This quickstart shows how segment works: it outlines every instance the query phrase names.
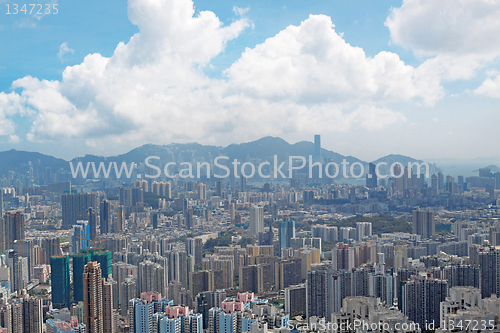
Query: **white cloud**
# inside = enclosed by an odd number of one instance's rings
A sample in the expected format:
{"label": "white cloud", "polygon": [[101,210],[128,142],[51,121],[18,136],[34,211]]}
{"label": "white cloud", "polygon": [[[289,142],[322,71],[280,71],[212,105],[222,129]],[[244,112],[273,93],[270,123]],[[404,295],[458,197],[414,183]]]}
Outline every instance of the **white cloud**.
{"label": "white cloud", "polygon": [[468,55],[495,56],[500,53],[500,1],[496,0],[404,0],[402,6],[398,8],[393,8],[385,23],[390,30],[392,42],[404,46],[412,48],[416,52],[423,55],[448,55],[459,56]]}
{"label": "white cloud", "polygon": [[500,98],[500,72],[498,75],[497,73],[495,78],[491,77],[485,80],[481,86],[479,87],[474,91],[476,94],[483,95],[495,98]]}
{"label": "white cloud", "polygon": [[66,53],[70,53],[74,54],[74,50],[68,47],[68,46],[67,42],[63,42],[60,46],[58,54],[58,58],[63,62],[63,57]]}
{"label": "white cloud", "polygon": [[246,7],[248,8],[242,8],[235,6],[233,8],[233,12],[239,16],[244,16],[247,12],[248,14],[248,12],[250,8]]}
{"label": "white cloud", "polygon": [[20,138],[17,135],[13,134],[14,135],[10,135],[9,138],[8,142],[11,143],[16,144],[14,143],[18,143],[20,142]]}
{"label": "white cloud", "polygon": [[0,135],[14,135],[15,125],[9,118],[16,112],[28,116],[33,123],[27,138],[32,141],[60,140],[70,138],[83,139],[88,146],[113,148],[119,145],[133,146],[146,142],[164,143],[202,140],[208,144],[251,139],[264,135],[273,134],[362,131],[375,131],[406,121],[404,115],[385,106],[389,102],[423,101],[430,106],[443,95],[439,76],[434,75],[429,64],[415,68],[404,63],[397,54],[382,51],[371,59],[361,48],[351,46],[335,30],[330,18],[323,15],[312,15],[299,26],[291,26],[252,49],[247,49],[239,60],[226,71],[225,79],[210,79],[202,72],[214,57],[223,52],[227,42],[235,38],[252,23],[242,16],[245,10],[236,9],[240,18],[225,27],[213,12],[203,11],[196,17],[192,1],[186,0],[159,1],[155,0],[129,0],[128,16],[140,29],[127,43],[119,43],[110,59],[99,54],[88,54],[80,65],[65,67],[61,81],[50,81],[27,77],[15,81],[12,86],[22,92],[8,94],[0,93],[0,123],[3,119],[7,124]]}
{"label": "white cloud", "polygon": [[384,25],[389,28],[392,42],[399,45],[412,49],[418,57],[434,57],[426,61],[426,65],[438,76],[446,80],[468,79],[475,75],[476,70],[483,67],[500,55],[500,0],[405,0],[401,7],[393,8]]}

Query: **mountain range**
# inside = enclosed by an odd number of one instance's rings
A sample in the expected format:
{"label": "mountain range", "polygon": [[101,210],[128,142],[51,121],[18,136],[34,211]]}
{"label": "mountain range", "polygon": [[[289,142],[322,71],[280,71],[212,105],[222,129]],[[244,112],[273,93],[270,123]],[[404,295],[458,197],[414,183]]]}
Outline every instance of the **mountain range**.
{"label": "mountain range", "polygon": [[[309,155],[314,155],[314,142],[303,141],[291,144],[280,138],[267,136],[254,141],[238,144],[231,144],[225,147],[189,143],[183,144],[173,143],[166,145],[145,144],[121,155],[107,157],[90,155],[74,158],[71,163],[83,162],[85,166],[88,161],[96,163],[103,162],[107,163],[112,162],[141,163],[149,156],[158,156],[163,164],[174,160],[178,161],[209,161],[220,155],[228,156],[230,161],[234,159],[243,160],[272,160],[275,154],[280,161],[288,160],[288,156],[303,156],[307,159]],[[40,172],[44,172],[47,167],[53,172],[60,169],[70,172],[69,161],[35,152],[8,150],[0,153],[0,177],[8,174],[10,170],[22,173],[28,172],[31,166]],[[366,168],[369,163],[352,156],[347,156],[322,148],[321,153],[323,159],[335,162],[339,164],[345,159],[351,165],[355,162],[362,163]],[[373,161],[373,163],[387,162],[389,166],[395,162],[399,162],[406,166],[410,162],[424,162],[407,156],[391,154]],[[439,168],[431,164],[431,173],[439,172]]]}

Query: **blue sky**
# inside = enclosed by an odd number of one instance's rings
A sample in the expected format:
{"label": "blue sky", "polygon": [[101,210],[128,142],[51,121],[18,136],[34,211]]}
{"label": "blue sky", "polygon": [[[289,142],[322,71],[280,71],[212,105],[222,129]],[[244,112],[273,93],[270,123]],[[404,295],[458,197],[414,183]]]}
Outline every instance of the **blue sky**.
{"label": "blue sky", "polygon": [[290,142],[311,140],[315,133],[321,134],[324,148],[370,161],[393,152],[428,159],[465,159],[485,157],[495,161],[500,159],[498,130],[500,98],[499,56],[500,52],[500,1],[470,0],[460,2],[423,0],[405,1],[242,1],[137,0],[123,1],[57,1],[58,13],[38,17],[22,13],[7,15],[7,5],[11,12],[16,3],[21,9],[23,2],[0,0],[0,150],[15,149],[37,151],[68,159],[83,154],[113,155],[125,152],[144,143],[196,142],[221,145],[258,139],[265,135],[279,136]]}

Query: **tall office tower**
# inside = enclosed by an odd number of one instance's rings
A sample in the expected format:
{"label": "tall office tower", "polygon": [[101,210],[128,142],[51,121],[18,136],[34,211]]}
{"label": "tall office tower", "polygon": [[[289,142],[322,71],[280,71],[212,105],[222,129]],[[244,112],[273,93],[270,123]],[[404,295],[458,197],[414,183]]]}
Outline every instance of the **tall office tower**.
{"label": "tall office tower", "polygon": [[489,247],[483,246],[477,250],[477,253],[474,257],[471,252],[471,264],[479,264],[480,269],[481,283],[481,293],[483,298],[489,297],[493,294],[500,295],[500,250],[495,247]]}
{"label": "tall office tower", "polygon": [[69,256],[50,256],[51,276],[52,298],[53,307],[59,309],[69,307],[70,301],[70,275],[69,260]]}
{"label": "tall office tower", "polygon": [[7,212],[4,216],[3,220],[5,233],[5,244],[6,249],[14,249],[14,240],[20,240],[25,238],[25,220],[24,216],[21,212],[11,213]]}
{"label": "tall office tower", "polygon": [[100,264],[94,261],[91,261],[85,265],[85,270],[83,275],[84,293],[84,323],[86,326],[89,333],[103,333],[103,288]]}
{"label": "tall office tower", "polygon": [[322,162],[321,155],[321,139],[320,135],[315,135],[314,138],[314,161],[317,162]]}
{"label": "tall office tower", "polygon": [[312,270],[307,273],[306,290],[306,312],[307,318],[314,316],[316,316],[328,318],[329,308],[329,294],[328,273],[326,269],[319,269],[317,270]]}
{"label": "tall office tower", "polygon": [[0,219],[3,215],[3,188],[0,187]]}
{"label": "tall office tower", "polygon": [[349,269],[354,268],[355,262],[355,256],[354,249],[350,248],[348,244],[339,243],[337,247],[332,248],[332,268],[336,270]]}
{"label": "tall office tower", "polygon": [[306,291],[306,285],[304,284],[297,285],[291,286],[285,289],[285,302],[284,306],[285,312],[290,314],[290,316],[305,315],[306,313],[306,306],[307,302]]}
{"label": "tall office tower", "polygon": [[375,164],[371,163],[369,163],[369,168],[368,172],[366,176],[366,187],[371,188],[377,188],[378,182],[376,171],[376,168]]}
{"label": "tall office tower", "polygon": [[166,294],[167,282],[168,281],[166,275],[165,268],[159,264],[154,262],[148,260],[139,263],[138,268],[138,293],[148,292],[152,291],[157,292],[162,294]]}
{"label": "tall office tower", "polygon": [[186,239],[186,247],[187,255],[190,255],[194,257],[195,263],[196,264],[201,264],[203,257],[203,242],[202,238],[190,238]]}
{"label": "tall office tower", "polygon": [[364,237],[371,237],[372,235],[372,223],[368,222],[357,222],[356,224],[356,228],[357,240],[359,241],[363,240]]}
{"label": "tall office tower", "polygon": [[440,172],[438,172],[437,181],[437,185],[439,191],[444,190],[444,175]]}
{"label": "tall office tower", "polygon": [[113,232],[118,233],[124,230],[125,216],[124,206],[123,205],[119,205],[117,211],[117,219],[116,223],[115,228],[113,231]]}
{"label": "tall office tower", "polygon": [[128,313],[129,300],[138,297],[136,279],[130,275],[124,279],[124,281],[120,283],[119,288],[119,297],[121,312],[121,316],[126,316]]}
{"label": "tall office tower", "polygon": [[73,261],[72,260],[73,274],[73,294],[75,302],[79,302],[84,300],[83,275],[85,268],[86,264],[91,260],[90,254],[79,253],[72,257]]}
{"label": "tall office tower", "polygon": [[440,320],[440,303],[446,300],[448,289],[447,281],[442,279],[436,279],[419,276],[420,277],[415,276],[408,280],[401,282],[401,297],[400,304],[402,313],[412,320],[420,325],[420,327],[425,327],[425,323],[438,323]]}
{"label": "tall office tower", "polygon": [[111,281],[107,281],[102,278],[102,304],[103,326],[103,333],[115,333],[115,325],[114,310],[113,301],[116,297],[113,292],[113,287],[114,283]]}
{"label": "tall office tower", "polygon": [[190,229],[194,227],[195,226],[194,223],[195,222],[193,214],[193,209],[192,207],[188,207],[186,210],[185,219],[185,225],[186,229]]}
{"label": "tall office tower", "polygon": [[431,177],[431,186],[432,196],[437,196],[438,194],[438,179],[436,175],[434,173]]}
{"label": "tall office tower", "polygon": [[279,230],[279,236],[278,234],[280,245],[280,249],[285,248],[291,247],[291,239],[296,237],[295,236],[295,222],[294,220],[291,220],[287,221],[280,221]]}
{"label": "tall office tower", "polygon": [[259,233],[264,231],[264,208],[261,206],[251,206],[250,209],[249,225],[249,229],[251,233],[258,236]]}
{"label": "tall office tower", "polygon": [[23,301],[23,310],[24,328],[24,332],[35,333],[43,333],[44,324],[43,323],[43,306],[42,299],[37,297],[31,297],[25,294],[22,299]]}
{"label": "tall office tower", "polygon": [[129,319],[130,333],[153,333],[153,320],[154,306],[153,302],[149,302],[146,300],[136,298],[129,301]]}
{"label": "tall office tower", "polygon": [[435,212],[431,209],[425,210],[421,210],[418,208],[415,210],[413,210],[412,219],[413,234],[421,235],[422,239],[429,238],[435,234]]}
{"label": "tall office tower", "polygon": [[247,178],[242,175],[240,175],[240,187],[242,192],[246,192],[247,188],[246,179]]}
{"label": "tall office tower", "polygon": [[96,193],[80,193],[76,194],[62,194],[62,225],[67,228],[68,228],[75,224],[79,220],[88,220],[88,209],[92,208],[97,211],[98,205],[98,199]]}
{"label": "tall office tower", "polygon": [[91,207],[87,209],[87,219],[89,223],[90,240],[91,239],[97,235],[97,213],[95,209]]}
{"label": "tall office tower", "polygon": [[100,205],[100,233],[103,234],[111,233],[112,232],[111,223],[111,206],[108,200],[103,200]]}
{"label": "tall office tower", "polygon": [[222,193],[223,189],[222,180],[218,179],[220,180],[217,180],[216,184],[216,188],[215,195],[221,198],[222,198]]}
{"label": "tall office tower", "polygon": [[152,225],[153,229],[158,229],[158,213],[154,213],[152,217]]}
{"label": "tall office tower", "polygon": [[403,193],[404,191],[404,171],[399,164],[395,164],[393,168],[394,180],[395,187],[395,191],[399,193]]}

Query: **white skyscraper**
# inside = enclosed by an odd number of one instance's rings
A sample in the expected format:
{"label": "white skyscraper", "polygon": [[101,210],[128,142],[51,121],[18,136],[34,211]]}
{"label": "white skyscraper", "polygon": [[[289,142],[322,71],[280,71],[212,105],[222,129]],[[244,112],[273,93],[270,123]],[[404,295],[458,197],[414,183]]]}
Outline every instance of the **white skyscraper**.
{"label": "white skyscraper", "polygon": [[262,206],[252,206],[250,209],[250,219],[249,224],[250,232],[256,235],[260,234],[259,233],[264,231],[264,210]]}

